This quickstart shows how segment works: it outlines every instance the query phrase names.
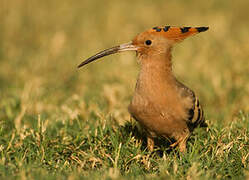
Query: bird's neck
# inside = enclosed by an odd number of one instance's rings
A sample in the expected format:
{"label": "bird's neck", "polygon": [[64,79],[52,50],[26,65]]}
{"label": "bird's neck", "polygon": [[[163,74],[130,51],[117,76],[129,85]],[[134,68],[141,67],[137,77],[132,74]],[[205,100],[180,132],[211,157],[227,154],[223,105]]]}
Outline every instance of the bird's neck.
{"label": "bird's neck", "polygon": [[175,91],[176,79],[173,74],[172,70],[171,59],[171,55],[170,51],[166,54],[159,54],[152,57],[148,56],[144,57],[145,58],[140,59],[141,68],[137,82],[136,87],[136,92],[140,94],[140,95],[152,97],[158,97],[166,93],[167,92],[173,92]]}
{"label": "bird's neck", "polygon": [[150,81],[151,83],[164,81],[162,82],[167,83],[171,83],[171,81],[175,80],[175,78],[172,71],[171,51],[169,49],[167,53],[155,54],[145,56],[141,56],[140,59],[141,68],[139,76],[139,80],[146,81]]}

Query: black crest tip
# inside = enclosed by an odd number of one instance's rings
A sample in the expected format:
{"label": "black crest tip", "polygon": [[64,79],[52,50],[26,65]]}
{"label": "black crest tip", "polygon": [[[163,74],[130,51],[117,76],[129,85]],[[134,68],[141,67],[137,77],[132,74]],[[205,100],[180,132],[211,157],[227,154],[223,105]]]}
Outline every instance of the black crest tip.
{"label": "black crest tip", "polygon": [[188,32],[191,27],[184,27],[179,29],[182,31],[180,32],[184,33]]}
{"label": "black crest tip", "polygon": [[167,32],[170,28],[170,26],[166,26],[163,28],[164,32]]}
{"label": "black crest tip", "polygon": [[159,27],[153,27],[155,28],[151,28],[157,31],[155,32],[160,32],[161,30],[161,28]]}
{"label": "black crest tip", "polygon": [[210,28],[208,27],[198,27],[196,28],[198,32],[203,32],[208,30]]}

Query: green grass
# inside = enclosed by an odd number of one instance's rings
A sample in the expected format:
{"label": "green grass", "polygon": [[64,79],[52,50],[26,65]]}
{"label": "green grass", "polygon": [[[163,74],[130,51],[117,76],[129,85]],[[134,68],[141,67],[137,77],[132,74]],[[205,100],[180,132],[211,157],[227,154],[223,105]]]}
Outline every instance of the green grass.
{"label": "green grass", "polygon": [[[154,1],[150,0],[126,1],[57,1],[11,1],[3,0],[0,4],[0,142],[0,179],[166,179],[249,179],[249,72],[248,59],[249,39],[248,2],[227,0],[200,2],[196,0],[184,1]],[[155,152],[151,153],[146,149],[146,142],[137,130],[130,118],[127,108],[134,90],[138,68],[135,55],[130,52],[111,56],[77,71],[77,65],[84,59],[105,48],[130,41],[137,33],[158,25],[210,26],[209,31],[188,39],[176,47],[173,52],[175,75],[183,82],[193,89],[199,96],[205,111],[208,129],[196,129],[188,141],[186,154],[179,153],[177,149],[170,149],[166,140],[161,139],[157,140]]]}

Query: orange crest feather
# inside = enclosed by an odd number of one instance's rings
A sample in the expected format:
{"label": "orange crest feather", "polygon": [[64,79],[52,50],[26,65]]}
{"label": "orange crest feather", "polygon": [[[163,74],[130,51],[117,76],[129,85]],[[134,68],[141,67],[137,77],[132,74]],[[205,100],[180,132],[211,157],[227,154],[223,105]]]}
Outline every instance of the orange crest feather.
{"label": "orange crest feather", "polygon": [[203,32],[209,29],[208,27],[174,27],[166,26],[164,27],[155,27],[149,30],[149,33],[159,33],[168,39],[176,41],[176,42],[181,41],[190,36],[198,33]]}

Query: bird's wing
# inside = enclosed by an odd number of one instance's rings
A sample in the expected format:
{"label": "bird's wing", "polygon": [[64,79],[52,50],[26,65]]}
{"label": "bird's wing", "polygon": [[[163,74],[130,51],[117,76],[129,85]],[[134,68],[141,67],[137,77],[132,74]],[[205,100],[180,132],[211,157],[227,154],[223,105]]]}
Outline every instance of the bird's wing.
{"label": "bird's wing", "polygon": [[188,124],[193,127],[195,127],[199,125],[200,126],[206,126],[205,121],[204,112],[200,104],[198,97],[195,96],[193,92],[193,104],[192,109],[191,107],[188,111],[189,116],[188,119]]}
{"label": "bird's wing", "polygon": [[205,121],[204,112],[200,104],[198,97],[196,97],[195,93],[190,89],[183,84],[177,81],[177,85],[180,91],[181,97],[182,98],[190,98],[192,101],[191,106],[186,108],[186,109],[188,112],[189,117],[188,115],[187,123],[190,128],[194,128],[198,126],[205,127],[206,125]]}

